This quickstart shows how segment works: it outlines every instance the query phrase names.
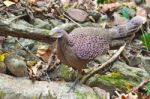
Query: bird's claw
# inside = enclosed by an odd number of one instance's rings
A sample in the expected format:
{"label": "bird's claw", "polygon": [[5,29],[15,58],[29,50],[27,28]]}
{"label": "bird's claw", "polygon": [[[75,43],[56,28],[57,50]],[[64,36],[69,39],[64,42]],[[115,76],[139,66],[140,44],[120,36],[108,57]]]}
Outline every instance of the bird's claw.
{"label": "bird's claw", "polygon": [[70,87],[68,91],[66,92],[68,93],[75,90],[75,88],[77,84],[78,82],[79,84],[79,80],[81,77],[79,75]]}
{"label": "bird's claw", "polygon": [[68,93],[72,91],[72,93],[75,89],[76,84],[74,83],[70,86],[68,87],[70,87],[68,91],[66,92]]}

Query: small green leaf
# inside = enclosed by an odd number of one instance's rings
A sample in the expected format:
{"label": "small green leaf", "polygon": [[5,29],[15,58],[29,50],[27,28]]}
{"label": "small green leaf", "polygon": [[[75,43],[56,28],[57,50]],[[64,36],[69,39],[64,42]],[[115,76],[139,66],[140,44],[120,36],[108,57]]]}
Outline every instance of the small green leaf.
{"label": "small green leaf", "polygon": [[5,54],[0,54],[0,62],[3,62],[5,58]]}
{"label": "small green leaf", "polygon": [[146,86],[147,93],[150,94],[150,82],[148,82]]}
{"label": "small green leaf", "polygon": [[140,39],[146,47],[148,49],[150,49],[150,33],[146,32],[144,32],[140,37]]}
{"label": "small green leaf", "polygon": [[107,0],[96,0],[96,3],[99,4],[105,4],[103,3]]}
{"label": "small green leaf", "polygon": [[139,5],[144,3],[144,0],[134,0],[136,4],[138,4]]}
{"label": "small green leaf", "polygon": [[122,7],[119,11],[120,14],[124,17],[128,19],[129,19],[135,15],[135,9],[124,6],[125,7]]}

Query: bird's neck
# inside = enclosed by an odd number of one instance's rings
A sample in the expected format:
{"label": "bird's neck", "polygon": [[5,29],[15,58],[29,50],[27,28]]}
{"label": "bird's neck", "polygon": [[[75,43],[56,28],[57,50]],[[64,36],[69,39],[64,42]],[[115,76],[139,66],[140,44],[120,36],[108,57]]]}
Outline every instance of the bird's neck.
{"label": "bird's neck", "polygon": [[66,33],[64,33],[62,37],[58,39],[58,44],[61,49],[65,49],[69,41],[69,35]]}
{"label": "bird's neck", "polygon": [[64,32],[62,37],[63,41],[67,43],[69,40],[69,34],[66,32]]}
{"label": "bird's neck", "polygon": [[57,52],[58,58],[62,61],[66,61],[65,56],[66,54],[65,53],[67,49],[69,46],[68,47],[69,38],[68,34],[63,34],[63,36],[62,37],[58,39],[57,48]]}

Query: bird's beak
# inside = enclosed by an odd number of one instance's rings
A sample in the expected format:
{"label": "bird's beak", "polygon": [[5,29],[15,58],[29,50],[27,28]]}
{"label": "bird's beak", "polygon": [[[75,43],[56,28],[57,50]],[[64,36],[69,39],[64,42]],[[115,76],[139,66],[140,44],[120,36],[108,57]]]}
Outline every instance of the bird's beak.
{"label": "bird's beak", "polygon": [[59,38],[61,38],[63,34],[61,33],[55,32],[51,32],[50,35],[50,37],[58,39]]}

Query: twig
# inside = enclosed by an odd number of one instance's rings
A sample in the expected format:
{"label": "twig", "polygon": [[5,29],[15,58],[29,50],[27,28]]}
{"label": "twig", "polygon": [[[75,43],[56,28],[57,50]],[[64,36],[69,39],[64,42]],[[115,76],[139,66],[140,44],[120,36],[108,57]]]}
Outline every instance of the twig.
{"label": "twig", "polygon": [[[12,22],[12,21],[16,20],[15,18],[10,21],[7,20],[9,19],[1,19],[0,17],[0,35],[3,36],[9,36],[7,35],[20,38],[26,38],[34,40],[41,41],[46,43],[50,43],[48,44],[55,42],[56,40],[56,38],[52,38],[49,33],[50,33],[50,30],[46,29],[42,29],[33,27],[29,27],[24,25],[18,24],[14,22]],[[11,24],[9,23],[11,22]]]}
{"label": "twig", "polygon": [[[34,55],[31,51],[27,49],[16,39],[15,39],[22,48],[24,48],[24,50],[34,57],[37,61],[42,61],[41,59]],[[44,62],[45,61],[43,61],[43,62]]]}
{"label": "twig", "polygon": [[7,22],[8,20],[8,24],[10,24],[14,21],[25,16],[27,14],[22,14],[24,15],[14,16],[16,17],[6,19]]}
{"label": "twig", "polygon": [[139,88],[143,88],[150,80],[150,78],[143,80],[137,87],[133,88],[132,92],[133,91],[134,92],[138,92]]}
{"label": "twig", "polygon": [[130,62],[130,61],[125,54],[125,49],[121,54],[121,55],[127,64],[128,65],[132,64]]}
{"label": "twig", "polygon": [[104,68],[117,59],[120,54],[121,54],[124,49],[126,45],[125,43],[124,45],[120,47],[120,48],[109,60],[104,63],[100,65],[100,63],[97,67],[99,68],[96,68],[96,69],[92,71],[87,75],[82,78],[81,83],[86,83],[87,80],[92,76],[102,69]]}
{"label": "twig", "polygon": [[74,23],[78,25],[79,27],[83,27],[78,23],[76,22],[67,15],[64,13],[62,14]]}

